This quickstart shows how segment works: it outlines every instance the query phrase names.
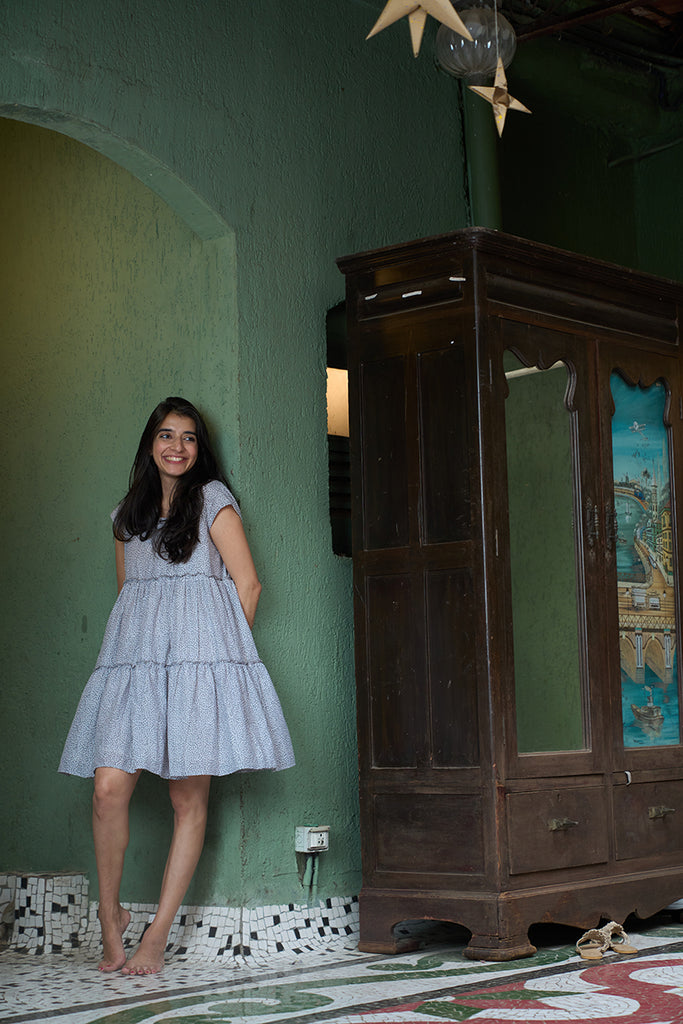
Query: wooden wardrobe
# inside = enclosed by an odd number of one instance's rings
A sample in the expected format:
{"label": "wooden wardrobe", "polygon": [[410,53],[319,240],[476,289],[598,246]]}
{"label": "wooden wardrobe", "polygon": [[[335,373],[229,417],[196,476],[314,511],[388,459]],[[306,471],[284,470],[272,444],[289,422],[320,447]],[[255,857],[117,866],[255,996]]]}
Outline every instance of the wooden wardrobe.
{"label": "wooden wardrobe", "polygon": [[403,920],[429,918],[457,922],[472,931],[468,956],[503,961],[534,952],[527,931],[534,922],[558,922],[585,928],[635,912],[645,918],[683,895],[683,751],[681,740],[679,659],[681,526],[683,494],[683,403],[680,324],[683,286],[488,230],[472,229],[339,259],[347,281],[356,655],[363,879],[360,901],[361,949],[382,952],[403,949],[392,928]]}

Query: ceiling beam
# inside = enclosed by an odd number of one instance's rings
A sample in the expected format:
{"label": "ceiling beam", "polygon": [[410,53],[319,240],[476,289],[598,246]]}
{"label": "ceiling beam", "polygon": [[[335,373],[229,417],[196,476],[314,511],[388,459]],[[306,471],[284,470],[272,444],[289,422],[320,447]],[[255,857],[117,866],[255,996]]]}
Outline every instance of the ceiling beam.
{"label": "ceiling beam", "polygon": [[518,42],[543,35],[556,33],[573,28],[577,25],[598,19],[622,11],[627,11],[642,4],[642,0],[611,0],[611,2],[597,4],[563,17],[541,17],[530,22],[527,27],[516,30],[516,34]]}

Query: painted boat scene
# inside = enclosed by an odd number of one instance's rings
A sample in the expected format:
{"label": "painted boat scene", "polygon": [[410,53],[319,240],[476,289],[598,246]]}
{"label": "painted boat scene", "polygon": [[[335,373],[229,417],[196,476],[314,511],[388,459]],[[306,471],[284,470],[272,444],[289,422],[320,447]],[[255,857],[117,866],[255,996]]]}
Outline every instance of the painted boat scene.
{"label": "painted boat scene", "polygon": [[673,553],[669,442],[664,415],[667,392],[660,380],[647,388],[630,385],[617,373],[611,375],[611,387],[615,405],[612,433],[622,700],[624,746],[629,747],[673,745],[680,743],[679,696],[677,661],[677,635],[674,586],[676,575]]}

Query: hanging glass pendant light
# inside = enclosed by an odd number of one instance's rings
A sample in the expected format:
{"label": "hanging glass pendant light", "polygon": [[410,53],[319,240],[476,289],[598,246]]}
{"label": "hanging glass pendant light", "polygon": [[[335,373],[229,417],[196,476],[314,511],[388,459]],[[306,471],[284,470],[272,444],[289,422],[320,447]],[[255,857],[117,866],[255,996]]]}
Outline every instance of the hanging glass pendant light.
{"label": "hanging glass pendant light", "polygon": [[462,1],[454,6],[472,37],[471,41],[444,25],[440,26],[436,36],[435,52],[437,61],[443,70],[456,77],[469,79],[494,73],[499,56],[505,68],[509,65],[516,51],[516,36],[512,25],[497,9],[495,0],[474,6],[470,4],[465,10],[460,9],[463,5]]}

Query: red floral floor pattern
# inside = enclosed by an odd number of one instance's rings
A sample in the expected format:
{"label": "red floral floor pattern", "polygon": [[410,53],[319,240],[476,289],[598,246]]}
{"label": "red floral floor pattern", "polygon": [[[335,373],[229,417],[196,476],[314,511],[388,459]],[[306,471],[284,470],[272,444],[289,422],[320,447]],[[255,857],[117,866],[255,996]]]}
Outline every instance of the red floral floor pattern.
{"label": "red floral floor pattern", "polygon": [[501,963],[470,961],[461,944],[445,942],[395,957],[364,954],[348,950],[283,969],[275,963],[256,965],[203,963],[192,958],[171,958],[161,975],[139,978],[99,974],[92,952],[27,957],[14,952],[0,953],[0,1024],[183,1024],[438,1024],[449,1021],[473,1021],[479,1024],[574,1022],[578,1024],[683,1024],[683,925],[667,916],[649,922],[642,932],[630,931],[630,939],[639,952],[631,957],[611,953],[597,963],[584,962],[576,955],[574,933],[554,929],[532,957]]}
{"label": "red floral floor pattern", "polygon": [[619,958],[574,971],[525,980],[521,978],[451,995],[400,1004],[393,1007],[335,1018],[335,1024],[442,1024],[446,1021],[471,1021],[493,1024],[572,1021],[576,1024],[675,1024],[683,1023],[683,953],[631,959]]}

